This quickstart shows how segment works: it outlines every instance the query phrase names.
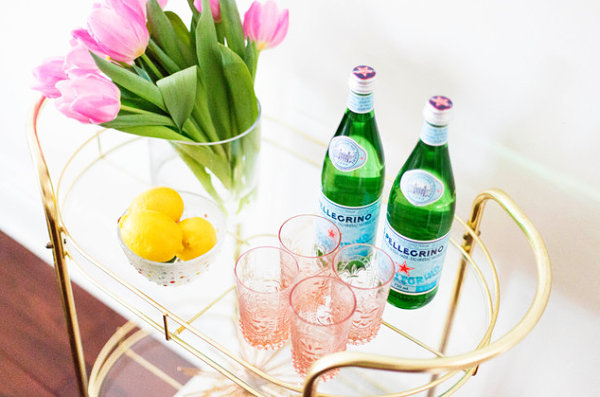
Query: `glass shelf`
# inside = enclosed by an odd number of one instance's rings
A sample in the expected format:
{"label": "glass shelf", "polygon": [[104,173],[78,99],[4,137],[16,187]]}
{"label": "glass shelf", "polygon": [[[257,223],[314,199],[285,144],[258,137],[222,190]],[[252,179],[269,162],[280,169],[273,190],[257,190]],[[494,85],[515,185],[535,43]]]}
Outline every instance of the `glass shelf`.
{"label": "glass shelf", "polygon": [[[319,194],[320,162],[327,145],[264,115],[259,195],[254,209],[240,226],[231,226],[219,258],[206,272],[187,285],[172,287],[159,286],[147,280],[129,264],[119,245],[116,226],[118,217],[137,194],[151,186],[148,139],[134,137],[117,131],[102,130],[83,143],[70,157],[56,180],[56,199],[58,223],[65,238],[66,256],[101,291],[127,309],[143,328],[150,329],[194,357],[198,371],[218,371],[222,376],[253,395],[276,396],[298,395],[303,392],[305,380],[296,375],[291,364],[289,344],[275,352],[263,352],[246,345],[238,330],[232,265],[239,251],[258,244],[277,244],[275,234],[283,221],[294,214],[316,212]],[[438,294],[432,303],[420,310],[406,311],[388,305],[383,317],[385,323],[376,339],[367,345],[347,348],[351,353],[341,358],[342,362],[358,364],[341,371],[333,380],[318,383],[319,394],[356,396],[361,395],[399,396],[425,392],[438,384],[438,392],[453,392],[469,379],[479,363],[491,358],[515,344],[532,329],[545,307],[550,286],[549,261],[544,263],[545,247],[537,257],[539,280],[536,295],[529,311],[513,330],[491,342],[491,335],[498,315],[499,297],[498,280],[492,260],[478,236],[479,216],[469,219],[470,229],[457,217],[451,235],[452,248],[448,253]],[[521,215],[508,197],[499,192],[493,192],[482,198],[498,201],[518,223],[525,223],[525,232],[536,254],[540,249],[535,229]],[[455,309],[453,327],[444,354],[438,352],[441,340],[449,328],[447,317]],[[478,245],[478,254],[474,258],[462,249],[464,234],[468,250],[472,243]],[[37,109],[33,117],[32,133],[37,138]],[[461,275],[462,264],[467,270],[459,284],[454,281]],[[460,285],[461,302],[453,300],[458,296],[455,285]],[[358,368],[362,366],[386,368],[394,371]],[[429,372],[439,372],[440,377],[433,381]],[[209,383],[197,387],[215,387]],[[383,196],[389,192],[389,181]],[[40,144],[36,138],[32,146]]]}

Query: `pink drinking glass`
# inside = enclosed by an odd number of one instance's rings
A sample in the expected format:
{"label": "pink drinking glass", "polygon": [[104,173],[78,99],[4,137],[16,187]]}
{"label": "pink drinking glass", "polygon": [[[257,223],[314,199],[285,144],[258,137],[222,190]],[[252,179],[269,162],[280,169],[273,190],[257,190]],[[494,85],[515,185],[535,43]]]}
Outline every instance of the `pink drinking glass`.
{"label": "pink drinking glass", "polygon": [[[350,287],[337,278],[325,276],[312,276],[299,281],[292,289],[289,299],[291,308],[291,333],[293,366],[300,375],[305,375],[307,371],[314,362],[325,355],[345,350],[347,338],[352,322],[352,317],[356,307],[356,300]],[[325,380],[334,376],[339,371],[330,371],[322,376]]]}
{"label": "pink drinking glass", "polygon": [[351,244],[344,247],[337,252],[332,262],[332,270],[335,275],[350,287],[356,296],[357,304],[348,338],[349,342],[356,345],[366,343],[372,340],[377,334],[381,324],[382,315],[384,311],[392,280],[395,273],[395,265],[390,256],[382,250],[369,244]]}
{"label": "pink drinking glass", "polygon": [[240,319],[240,327],[245,339],[251,345],[263,349],[276,349],[282,346],[288,338],[290,321],[289,296],[292,287],[296,281],[299,273],[297,261],[293,255],[286,251],[277,247],[262,246],[251,249],[241,254],[235,266],[236,289],[239,307]]}
{"label": "pink drinking glass", "polygon": [[297,259],[302,276],[307,277],[318,273],[330,271],[330,264],[336,251],[339,247],[341,242],[341,233],[338,227],[332,222],[326,218],[317,215],[307,214],[292,217],[285,221],[280,228],[279,235],[280,247],[285,249],[292,253]]}

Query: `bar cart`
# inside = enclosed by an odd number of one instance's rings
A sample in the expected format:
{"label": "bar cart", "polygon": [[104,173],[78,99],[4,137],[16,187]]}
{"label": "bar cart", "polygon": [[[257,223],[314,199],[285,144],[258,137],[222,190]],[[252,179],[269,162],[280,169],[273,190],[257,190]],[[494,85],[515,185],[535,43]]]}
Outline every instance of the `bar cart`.
{"label": "bar cart", "polygon": [[[50,240],[69,336],[72,355],[81,395],[102,396],[102,383],[115,363],[129,347],[149,332],[162,337],[165,343],[183,351],[198,362],[198,367],[185,369],[194,374],[218,373],[218,377],[206,377],[235,385],[250,396],[336,396],[371,395],[391,397],[425,393],[429,395],[450,395],[459,389],[478,371],[479,365],[507,351],[517,344],[533,329],[545,310],[551,290],[551,269],[546,247],[536,228],[507,194],[497,189],[486,190],[474,198],[471,212],[465,222],[456,216],[451,238],[454,253],[447,256],[443,280],[435,305],[427,312],[409,315],[390,306],[386,311],[382,328],[373,344],[326,356],[315,363],[304,380],[293,373],[288,345],[269,355],[254,351],[243,343],[237,332],[232,273],[234,257],[247,246],[270,240],[282,218],[311,200],[316,191],[310,186],[281,186],[282,171],[267,167],[261,176],[261,192],[267,192],[259,201],[259,208],[243,225],[232,228],[218,263],[196,281],[182,287],[164,287],[152,284],[129,266],[116,240],[116,219],[133,195],[150,185],[147,169],[147,141],[102,129],[84,142],[66,162],[55,184],[51,177],[38,135],[44,129],[39,122],[45,99],[40,99],[33,108],[28,125],[29,145],[38,174]],[[483,212],[488,201],[494,201],[520,229],[531,247],[537,276],[535,292],[526,312],[504,335],[491,337],[499,315],[500,283],[494,262],[480,235]],[[132,333],[134,325],[129,322],[111,338],[99,356],[88,380],[82,349],[69,272],[72,265],[104,294],[131,313],[143,331]],[[299,131],[281,125],[265,116],[263,121],[277,131],[277,139],[264,130],[262,155],[274,162],[310,174],[306,179],[318,180],[319,160],[325,145]],[[468,340],[449,350],[452,331],[458,328],[467,330]],[[472,325],[454,321],[463,306],[480,319]],[[334,368],[343,369],[334,380],[320,383],[320,375]],[[470,289],[481,290],[480,299],[460,299]],[[421,327],[405,326],[421,322]],[[437,318],[430,325],[426,319]],[[271,214],[268,221],[262,214]]]}

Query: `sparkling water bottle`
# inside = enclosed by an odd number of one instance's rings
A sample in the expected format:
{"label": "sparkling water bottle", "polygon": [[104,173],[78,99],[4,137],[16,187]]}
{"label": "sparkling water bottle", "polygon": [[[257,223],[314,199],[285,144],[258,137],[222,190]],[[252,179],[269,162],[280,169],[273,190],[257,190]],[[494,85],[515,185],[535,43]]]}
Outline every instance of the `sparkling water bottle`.
{"label": "sparkling water bottle", "polygon": [[353,69],[349,81],[350,92],[348,98],[347,109],[335,134],[331,140],[323,163],[321,183],[322,191],[320,202],[321,215],[333,221],[340,229],[342,236],[342,245],[353,243],[366,243],[373,244],[376,238],[385,171],[383,151],[375,119],[373,95],[376,71],[368,66],[358,66]]}
{"label": "sparkling water bottle", "polygon": [[437,291],[438,284],[449,242],[449,234],[455,210],[455,187],[447,143],[447,127],[452,107],[451,99],[441,96],[434,96],[426,103],[423,113],[425,121],[421,131],[420,140],[399,172],[392,187],[387,208],[387,219],[384,229],[383,249],[390,255],[396,264],[397,268],[388,299],[395,306],[406,309],[415,309],[423,306],[432,300]]}

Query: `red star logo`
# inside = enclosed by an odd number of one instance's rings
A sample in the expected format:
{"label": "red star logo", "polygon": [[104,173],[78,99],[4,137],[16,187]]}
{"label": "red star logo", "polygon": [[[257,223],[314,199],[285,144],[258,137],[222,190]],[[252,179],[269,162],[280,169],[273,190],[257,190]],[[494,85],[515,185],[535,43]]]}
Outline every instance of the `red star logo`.
{"label": "red star logo", "polygon": [[410,276],[409,272],[410,270],[414,270],[414,268],[408,267],[406,261],[404,261],[404,262],[399,268],[398,273],[404,273],[408,276]]}
{"label": "red star logo", "polygon": [[430,99],[430,103],[437,109],[443,110],[452,107],[452,103],[448,98],[441,96],[435,96]]}
{"label": "red star logo", "polygon": [[354,74],[358,76],[358,75],[362,75],[363,79],[364,78],[372,77],[374,74],[374,70],[368,66],[357,66],[353,71]]}
{"label": "red star logo", "polygon": [[328,233],[329,237],[334,238],[336,237],[336,233],[333,229],[329,229]]}

